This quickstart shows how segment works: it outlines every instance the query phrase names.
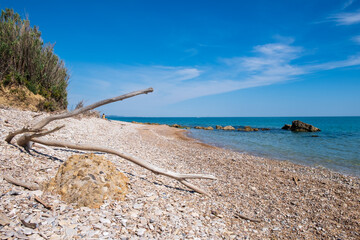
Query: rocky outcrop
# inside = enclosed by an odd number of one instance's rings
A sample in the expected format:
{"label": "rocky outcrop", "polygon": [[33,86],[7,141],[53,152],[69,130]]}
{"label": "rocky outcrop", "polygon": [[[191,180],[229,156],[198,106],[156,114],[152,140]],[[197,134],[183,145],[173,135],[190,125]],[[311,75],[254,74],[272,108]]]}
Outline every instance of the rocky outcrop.
{"label": "rocky outcrop", "polygon": [[318,128],[314,127],[314,126],[303,122],[298,120],[295,120],[294,122],[293,120],[290,130],[296,132],[313,132],[322,131]]}
{"label": "rocky outcrop", "polygon": [[215,128],[218,130],[222,130],[224,128],[222,126],[218,125],[217,124]]}
{"label": "rocky outcrop", "polygon": [[107,199],[123,200],[128,190],[128,186],[129,179],[122,173],[117,170],[115,165],[101,156],[92,154],[88,155],[72,155],[64,164],[60,166],[56,175],[46,186],[46,190],[61,195],[62,200],[68,203],[75,203],[79,207],[99,208],[103,203]]}
{"label": "rocky outcrop", "polygon": [[234,130],[236,129],[232,126],[227,126],[223,127],[223,130]]}
{"label": "rocky outcrop", "polygon": [[259,129],[257,128],[253,128],[249,126],[245,126],[244,128],[239,128],[236,130],[241,131],[249,132],[252,131],[259,131]]}
{"label": "rocky outcrop", "polygon": [[290,130],[291,126],[292,125],[286,124],[280,129],[286,130]]}
{"label": "rocky outcrop", "polygon": [[205,127],[202,129],[207,130],[213,130],[213,127],[209,126],[210,127]]}

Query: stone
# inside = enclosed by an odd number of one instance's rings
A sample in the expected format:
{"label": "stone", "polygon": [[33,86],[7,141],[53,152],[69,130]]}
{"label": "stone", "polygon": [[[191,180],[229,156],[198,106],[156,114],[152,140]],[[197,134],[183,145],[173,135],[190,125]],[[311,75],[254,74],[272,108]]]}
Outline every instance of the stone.
{"label": "stone", "polygon": [[138,203],[134,204],[133,208],[136,209],[140,209],[144,206],[143,205],[142,203]]}
{"label": "stone", "polygon": [[296,132],[313,132],[322,131],[318,128],[314,127],[314,126],[303,122],[298,120],[295,120],[294,122],[293,120],[290,130]]}
{"label": "stone", "polygon": [[236,129],[232,126],[227,126],[223,127],[223,130],[234,130]]}
{"label": "stone", "polygon": [[144,234],[146,230],[145,228],[139,228],[137,231],[137,235],[140,236],[144,235]]}
{"label": "stone", "polygon": [[245,126],[244,129],[244,131],[253,131],[253,128],[249,126]]}
{"label": "stone", "polygon": [[209,126],[209,127],[202,128],[205,130],[213,130],[213,127]]}
{"label": "stone", "polygon": [[292,125],[286,124],[280,129],[286,130],[290,130],[291,126]]}
{"label": "stone", "polygon": [[0,225],[4,226],[10,224],[11,221],[10,218],[9,218],[4,214],[0,212]]}
{"label": "stone", "polygon": [[[62,200],[68,203],[76,203],[77,207],[99,208],[106,199],[123,200],[128,190],[128,186],[129,179],[122,173],[117,170],[115,165],[101,156],[92,154],[88,155],[72,155],[64,164],[60,166],[56,175],[45,187],[47,191],[60,194]],[[102,178],[104,182],[100,181]]]}
{"label": "stone", "polygon": [[109,219],[105,218],[100,218],[100,222],[104,224],[110,224],[111,222]]}
{"label": "stone", "polygon": [[71,238],[73,236],[77,234],[77,231],[75,229],[66,227],[65,230],[65,234],[66,236]]}
{"label": "stone", "polygon": [[193,128],[198,129],[204,129],[204,128],[200,126],[196,126]]}
{"label": "stone", "polygon": [[224,128],[222,126],[218,125],[217,124],[215,128],[218,130],[222,130]]}

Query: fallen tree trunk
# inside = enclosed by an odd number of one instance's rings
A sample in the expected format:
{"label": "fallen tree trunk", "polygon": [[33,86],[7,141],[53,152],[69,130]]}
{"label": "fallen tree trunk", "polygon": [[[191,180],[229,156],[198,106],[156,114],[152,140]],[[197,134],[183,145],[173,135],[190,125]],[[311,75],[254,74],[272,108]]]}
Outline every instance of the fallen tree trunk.
{"label": "fallen tree trunk", "polygon": [[28,150],[30,150],[32,146],[32,142],[48,146],[51,146],[69,148],[79,150],[103,152],[116,155],[151,171],[156,174],[160,174],[174,179],[196,192],[210,196],[207,192],[187,181],[187,179],[217,179],[213,176],[204,174],[182,174],[166,170],[153,165],[144,160],[116,150],[108,148],[96,146],[95,145],[79,144],[41,139],[40,137],[44,136],[59,130],[65,126],[57,127],[51,130],[45,130],[44,127],[51,122],[57,120],[68,118],[107,104],[142,94],[146,94],[154,90],[150,88],[142,90],[133,92],[116,97],[100,101],[91,105],[75,110],[71,112],[47,117],[43,119],[8,134],[5,140],[9,143],[17,135],[22,134],[17,141],[18,145],[23,147]]}

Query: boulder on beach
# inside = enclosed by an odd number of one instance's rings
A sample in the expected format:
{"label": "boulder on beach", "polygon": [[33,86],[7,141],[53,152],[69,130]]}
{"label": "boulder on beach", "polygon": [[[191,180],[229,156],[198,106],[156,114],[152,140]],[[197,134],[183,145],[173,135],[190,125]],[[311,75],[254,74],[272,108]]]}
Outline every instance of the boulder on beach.
{"label": "boulder on beach", "polygon": [[215,128],[218,130],[222,130],[224,128],[222,126],[218,125],[217,124]]}
{"label": "boulder on beach", "polygon": [[196,126],[193,128],[198,129],[204,129],[204,128],[200,126]]}
{"label": "boulder on beach", "polygon": [[322,131],[318,128],[314,127],[314,126],[303,122],[298,120],[295,120],[294,122],[293,120],[290,130],[296,132],[313,132]]}
{"label": "boulder on beach", "polygon": [[223,127],[223,130],[234,130],[236,129],[232,126],[227,126]]}
{"label": "boulder on beach", "polygon": [[178,124],[169,125],[172,127],[178,128],[182,127]]}
{"label": "boulder on beach", "polygon": [[290,130],[291,126],[292,125],[286,124],[280,129],[286,130]]}
{"label": "boulder on beach", "polygon": [[213,130],[213,127],[209,126],[210,127],[205,127],[202,129],[207,130]]}
{"label": "boulder on beach", "polygon": [[103,204],[105,199],[123,200],[128,190],[128,186],[129,179],[122,173],[117,170],[114,164],[102,156],[98,156],[94,154],[88,155],[72,155],[64,164],[60,166],[56,175],[45,187],[47,191],[60,194],[62,200],[68,203],[75,203],[79,207],[99,208]]}

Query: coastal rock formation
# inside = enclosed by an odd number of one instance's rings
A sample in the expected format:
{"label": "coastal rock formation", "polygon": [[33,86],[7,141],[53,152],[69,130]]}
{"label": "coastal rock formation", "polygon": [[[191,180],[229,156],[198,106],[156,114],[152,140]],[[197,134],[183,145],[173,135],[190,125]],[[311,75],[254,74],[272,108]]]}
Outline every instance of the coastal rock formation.
{"label": "coastal rock formation", "polygon": [[223,127],[223,130],[234,130],[236,129],[232,126],[227,126]]}
{"label": "coastal rock formation", "polygon": [[216,125],[216,129],[218,130],[222,130],[224,128],[222,126],[218,125]]}
{"label": "coastal rock formation", "polygon": [[203,127],[199,126],[195,126],[194,129],[205,129]]}
{"label": "coastal rock formation", "polygon": [[292,125],[286,124],[280,129],[286,130],[290,130],[291,126]]}
{"label": "coastal rock formation", "polygon": [[257,128],[253,128],[249,126],[245,126],[244,128],[240,128],[236,129],[239,131],[243,131],[247,132],[252,131],[259,131],[259,129]]}
{"label": "coastal rock formation", "polygon": [[207,130],[213,130],[213,127],[209,126],[210,127],[205,127],[202,129]]}
{"label": "coastal rock formation", "polygon": [[322,131],[318,128],[314,127],[314,126],[303,122],[298,120],[295,120],[294,122],[293,120],[290,130],[296,132],[313,132]]}
{"label": "coastal rock formation", "polygon": [[88,155],[72,155],[64,164],[60,166],[56,175],[46,186],[47,191],[56,193],[61,195],[63,201],[70,203],[76,203],[78,207],[82,207],[99,208],[103,203],[107,199],[123,200],[128,190],[128,185],[129,179],[122,173],[118,171],[113,163],[100,156],[92,154]]}

